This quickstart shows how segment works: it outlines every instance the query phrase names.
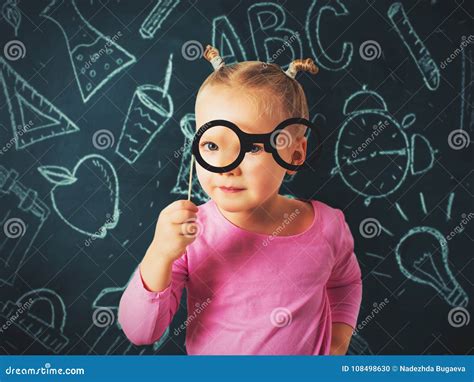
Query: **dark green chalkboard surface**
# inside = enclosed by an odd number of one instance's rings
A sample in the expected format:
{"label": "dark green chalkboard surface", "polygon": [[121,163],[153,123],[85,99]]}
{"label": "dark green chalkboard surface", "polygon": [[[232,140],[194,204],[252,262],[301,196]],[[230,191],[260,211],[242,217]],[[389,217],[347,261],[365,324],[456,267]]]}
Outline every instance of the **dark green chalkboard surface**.
{"label": "dark green chalkboard surface", "polygon": [[[160,210],[173,201],[187,198],[190,152],[185,143],[194,131],[194,100],[199,86],[213,68],[200,56],[208,42],[217,47],[228,64],[245,60],[273,61],[285,68],[292,59],[312,57],[320,69],[319,75],[297,74],[308,98],[311,120],[317,125],[324,148],[311,169],[285,180],[280,193],[296,197],[313,198],[343,210],[355,240],[355,251],[363,273],[363,298],[357,330],[349,350],[350,354],[472,354],[473,238],[473,85],[474,69],[472,1],[376,1],[316,0],[256,2],[244,1],[130,0],[0,0],[0,354],[185,354],[185,331],[177,329],[186,321],[185,293],[179,310],[164,336],[152,346],[136,347],[127,340],[117,322],[118,303],[122,293],[151,240]],[[199,204],[209,200],[197,182],[192,185],[194,203]],[[310,150],[318,144],[310,140]]]}

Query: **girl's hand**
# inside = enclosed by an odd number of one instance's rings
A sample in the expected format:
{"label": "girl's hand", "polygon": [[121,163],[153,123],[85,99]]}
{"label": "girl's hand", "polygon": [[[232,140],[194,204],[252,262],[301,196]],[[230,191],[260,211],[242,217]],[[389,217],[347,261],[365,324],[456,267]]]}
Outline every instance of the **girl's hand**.
{"label": "girl's hand", "polygon": [[185,251],[186,247],[196,239],[199,228],[196,221],[197,217],[198,207],[190,201],[186,200],[179,200],[170,204],[162,210],[159,216],[156,227],[153,241],[151,245],[155,250],[153,251],[162,260],[167,260],[172,262],[182,256]]}

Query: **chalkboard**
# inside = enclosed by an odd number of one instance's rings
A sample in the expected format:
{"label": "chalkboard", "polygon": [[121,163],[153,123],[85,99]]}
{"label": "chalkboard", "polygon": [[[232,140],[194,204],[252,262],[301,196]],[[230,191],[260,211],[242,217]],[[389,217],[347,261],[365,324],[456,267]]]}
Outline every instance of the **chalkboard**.
{"label": "chalkboard", "polygon": [[[473,68],[472,1],[365,1],[321,0],[256,2],[240,1],[99,0],[1,1],[0,40],[0,162],[1,354],[185,354],[185,331],[175,330],[186,320],[185,293],[178,313],[161,339],[152,345],[137,348],[126,339],[117,322],[117,307],[121,295],[151,241],[159,212],[170,202],[187,197],[190,152],[185,143],[194,130],[194,101],[199,86],[213,69],[201,56],[208,42],[219,49],[227,64],[245,60],[273,61],[285,68],[293,58],[312,57],[320,69],[319,75],[297,74],[308,98],[311,119],[319,128],[324,149],[313,169],[299,173],[283,182],[281,194],[316,199],[343,210],[355,239],[355,249],[363,274],[363,302],[349,354],[473,354],[470,318],[474,268],[472,245],[474,239],[472,201]],[[198,183],[192,183],[193,201],[200,205],[208,200]]]}

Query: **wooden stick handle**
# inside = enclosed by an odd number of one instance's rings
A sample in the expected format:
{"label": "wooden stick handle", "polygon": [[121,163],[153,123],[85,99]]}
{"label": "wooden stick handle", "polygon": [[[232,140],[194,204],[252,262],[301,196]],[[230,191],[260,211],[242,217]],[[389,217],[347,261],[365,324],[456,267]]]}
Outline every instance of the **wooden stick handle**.
{"label": "wooden stick handle", "polygon": [[192,155],[191,162],[190,170],[189,175],[188,193],[188,197],[187,200],[191,200],[192,181],[192,176],[194,164],[194,155]]}

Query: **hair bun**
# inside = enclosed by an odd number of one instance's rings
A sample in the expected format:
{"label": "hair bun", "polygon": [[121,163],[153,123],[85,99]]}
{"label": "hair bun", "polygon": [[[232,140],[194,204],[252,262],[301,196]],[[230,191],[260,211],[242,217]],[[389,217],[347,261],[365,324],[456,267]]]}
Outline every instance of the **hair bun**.
{"label": "hair bun", "polygon": [[225,64],[217,48],[214,47],[210,45],[207,45],[203,55],[204,58],[211,63],[215,71],[219,69],[221,67],[225,65]]}
{"label": "hair bun", "polygon": [[319,71],[319,69],[311,58],[308,58],[304,59],[296,59],[291,62],[288,69],[285,72],[288,76],[294,79],[295,78],[297,73],[300,71],[310,72],[312,74],[317,74]]}

